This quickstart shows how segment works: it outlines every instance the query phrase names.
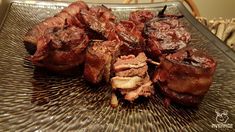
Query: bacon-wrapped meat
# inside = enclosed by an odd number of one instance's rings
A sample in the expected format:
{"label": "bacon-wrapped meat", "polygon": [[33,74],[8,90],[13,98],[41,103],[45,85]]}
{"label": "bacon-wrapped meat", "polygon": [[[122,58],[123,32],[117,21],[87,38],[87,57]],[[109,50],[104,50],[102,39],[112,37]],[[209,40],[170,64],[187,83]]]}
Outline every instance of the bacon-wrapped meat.
{"label": "bacon-wrapped meat", "polygon": [[216,65],[216,61],[212,58],[203,53],[196,49],[184,48],[177,52],[166,57],[160,57],[160,65],[154,75],[153,80],[154,82],[158,82],[161,88],[161,90],[166,96],[174,101],[187,105],[194,105],[199,103],[208,90],[212,82],[212,77],[215,71]]}
{"label": "bacon-wrapped meat", "polygon": [[111,74],[112,66],[116,58],[119,54],[120,51],[119,46],[120,48],[120,43],[116,41],[95,41],[92,46],[87,49],[86,56],[85,67],[84,72],[84,76],[86,80],[94,84],[96,84],[98,83],[104,78],[106,82],[109,82],[110,74]]}
{"label": "bacon-wrapped meat", "polygon": [[145,47],[144,42],[144,40],[142,36],[142,33],[137,29],[135,24],[131,21],[125,20],[123,20],[119,22],[116,27],[116,32],[119,38],[119,40],[123,42],[123,45],[121,47],[122,55],[132,54],[137,55],[139,54],[137,53],[143,52],[143,48]]}
{"label": "bacon-wrapped meat", "polygon": [[88,44],[88,38],[84,30],[74,26],[68,26],[70,27],[58,28],[50,28],[45,31],[44,35],[41,36],[38,40],[37,45],[37,49],[34,55],[30,57],[30,59],[34,65],[41,67],[44,67],[52,71],[60,72],[63,71],[69,70],[76,67],[80,64],[83,63],[85,54],[85,50]]}
{"label": "bacon-wrapped meat", "polygon": [[50,17],[48,18],[36,25],[26,33],[24,40],[26,46],[30,44],[32,45],[32,44],[36,46],[37,43],[39,38],[43,35],[46,30],[50,28],[60,28],[64,27],[65,24],[74,25],[79,27],[83,27],[84,26],[81,21],[80,18],[80,14],[79,14],[82,9],[85,10],[83,9],[87,10],[88,8],[88,7],[85,2],[81,1],[76,1],[78,2],[74,2],[57,14],[53,17]]}
{"label": "bacon-wrapped meat", "polygon": [[125,99],[129,101],[133,101],[139,97],[139,96],[143,96],[147,97],[153,94],[154,92],[153,88],[152,83],[147,72],[148,67],[146,62],[147,58],[143,52],[141,52],[135,57],[134,55],[122,56],[119,58],[117,60],[114,64],[114,69],[115,75],[116,76],[111,79],[111,83],[113,90],[116,90],[120,91],[123,96],[124,94],[124,99]]}
{"label": "bacon-wrapped meat", "polygon": [[155,17],[156,15],[153,11],[145,10],[139,10],[131,12],[129,16],[129,20],[134,22],[136,24],[137,28],[139,31],[143,31],[144,27],[144,24]]}
{"label": "bacon-wrapped meat", "polygon": [[[117,40],[117,37],[115,31],[115,24],[114,22],[116,17],[113,15],[112,10],[103,5],[101,6],[95,6],[90,8],[90,10],[83,10],[82,9],[81,14],[86,25],[86,26],[94,32],[101,34],[105,39],[112,40]],[[90,36],[92,36],[91,34]]]}
{"label": "bacon-wrapped meat", "polygon": [[105,21],[110,21],[114,22],[116,19],[116,17],[113,13],[111,9],[103,5],[99,6],[95,6],[91,7],[89,11],[92,13],[90,14],[97,16],[100,20]]}
{"label": "bacon-wrapped meat", "polygon": [[186,47],[190,40],[190,35],[185,29],[185,28],[181,22],[180,23],[177,17],[165,17],[163,18],[155,18],[150,21],[151,22],[146,23],[145,28],[145,35],[147,35],[147,52],[154,58],[155,58],[162,54],[167,54],[176,52],[176,51],[185,47]]}

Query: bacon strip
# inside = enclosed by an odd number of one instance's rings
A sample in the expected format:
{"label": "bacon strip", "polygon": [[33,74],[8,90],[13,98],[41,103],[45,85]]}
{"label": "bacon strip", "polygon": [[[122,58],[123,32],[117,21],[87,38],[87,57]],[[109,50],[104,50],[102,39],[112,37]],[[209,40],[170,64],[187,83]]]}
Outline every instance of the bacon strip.
{"label": "bacon strip", "polygon": [[29,43],[35,45],[37,45],[37,42],[39,38],[43,35],[47,29],[52,28],[59,27],[59,28],[63,27],[66,23],[69,23],[71,25],[76,25],[80,27],[83,27],[79,19],[79,17],[77,17],[82,9],[88,10],[88,7],[85,2],[81,1],[76,1],[78,2],[74,2],[57,14],[53,17],[50,17],[48,18],[36,25],[26,33],[24,40],[25,43]]}

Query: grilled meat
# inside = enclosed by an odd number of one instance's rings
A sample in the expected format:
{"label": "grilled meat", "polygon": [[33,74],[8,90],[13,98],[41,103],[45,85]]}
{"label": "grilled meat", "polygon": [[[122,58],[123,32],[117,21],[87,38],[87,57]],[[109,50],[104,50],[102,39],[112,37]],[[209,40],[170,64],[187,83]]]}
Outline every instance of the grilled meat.
{"label": "grilled meat", "polygon": [[96,84],[98,83],[104,78],[106,82],[109,82],[110,74],[111,74],[112,66],[116,58],[119,54],[120,53],[119,46],[120,48],[120,43],[116,41],[97,41],[93,43],[93,45],[88,48],[86,54],[86,59],[84,72],[84,76],[86,80],[94,84]]}
{"label": "grilled meat", "polygon": [[52,71],[60,72],[63,71],[69,70],[83,63],[85,54],[85,50],[89,41],[87,36],[84,31],[84,30],[74,26],[68,26],[70,27],[58,28],[50,28],[45,31],[44,35],[41,36],[38,40],[37,45],[37,49],[34,55],[30,57],[30,59],[34,65],[41,67],[44,67]]}
{"label": "grilled meat", "polygon": [[[129,20],[121,20],[116,23],[116,18],[111,9],[104,6],[94,6],[90,8],[82,1],[78,1],[71,4],[53,17],[48,18],[30,29],[26,35],[24,40],[27,49],[27,45],[36,47],[36,51],[29,59],[35,66],[43,67],[55,72],[59,73],[71,70],[76,67],[85,62],[84,71],[84,78],[92,84],[96,84],[104,80],[111,83],[113,92],[111,102],[112,106],[117,107],[118,101],[115,92],[119,92],[123,95],[125,100],[132,102],[140,96],[150,97],[154,92],[152,81],[159,84],[160,90],[166,97],[165,103],[169,105],[169,100],[187,105],[195,105],[200,103],[212,83],[212,77],[215,71],[216,63],[214,59],[195,49],[189,48],[185,48],[190,41],[191,35],[186,31],[184,25],[178,20],[183,16],[171,15],[165,15],[166,6],[155,17],[155,13],[147,10],[137,11],[130,12]],[[148,67],[146,61],[158,66],[153,75],[151,82],[148,72]],[[146,54],[151,58],[147,59]],[[90,41],[90,46],[87,45]]]}
{"label": "grilled meat", "polygon": [[80,14],[79,14],[82,9],[87,11],[88,7],[85,2],[79,1],[78,1],[71,4],[60,12],[54,16],[48,18],[36,25],[26,33],[24,40],[24,41],[27,47],[29,45],[35,45],[35,47],[37,43],[39,38],[41,38],[45,31],[50,28],[60,28],[65,27],[63,26],[67,24],[81,27],[85,26],[81,22],[80,18]]}
{"label": "grilled meat", "polygon": [[[214,59],[210,57],[196,49],[188,48],[184,48],[177,52],[166,57],[161,57],[160,60],[160,65],[153,77],[153,82],[158,82],[163,92],[167,97],[172,98],[174,102],[175,101],[181,103],[181,99],[182,99],[182,103],[192,105],[197,104],[200,102],[199,98],[203,97],[209,89],[210,86],[212,82],[212,77],[215,71],[216,65],[216,63]],[[193,101],[195,96],[196,97],[197,97],[195,101]],[[186,95],[184,96],[179,96],[181,95]]]}
{"label": "grilled meat", "polygon": [[139,10],[131,12],[129,16],[129,20],[134,22],[136,24],[137,28],[139,31],[143,31],[144,27],[144,24],[155,17],[157,15],[153,12],[148,10]]}
{"label": "grilled meat", "polygon": [[147,72],[147,64],[146,62],[147,58],[143,52],[138,54],[138,56],[130,55],[126,56],[122,56],[119,58],[117,60],[114,64],[114,69],[115,75],[116,76],[111,79],[111,83],[113,90],[118,90],[123,96],[124,94],[124,99],[128,100],[129,101],[133,101],[139,97],[139,96],[143,96],[147,97],[153,94],[153,88],[152,83]]}
{"label": "grilled meat", "polygon": [[115,32],[115,25],[114,20],[115,22],[115,17],[112,12],[112,10],[108,8],[103,5],[101,6],[95,6],[90,8],[90,10],[83,10],[82,9],[81,14],[85,23],[88,28],[94,32],[95,32],[103,36],[105,39],[110,40],[117,40],[117,36]]}
{"label": "grilled meat", "polygon": [[147,51],[150,55],[151,57],[155,58],[162,54],[167,54],[176,52],[178,50],[183,48],[187,46],[187,45],[190,41],[191,37],[189,33],[186,31],[184,25],[177,19],[180,17],[169,16],[171,17],[157,17],[146,23],[145,26],[144,32],[147,37],[146,47],[148,47]]}
{"label": "grilled meat", "polygon": [[142,33],[139,31],[133,21],[123,20],[119,22],[116,27],[116,32],[119,38],[119,40],[123,42],[123,46],[122,44],[121,49],[122,55],[126,55],[131,54],[137,55],[141,52],[143,52],[144,44],[144,40],[142,36]]}

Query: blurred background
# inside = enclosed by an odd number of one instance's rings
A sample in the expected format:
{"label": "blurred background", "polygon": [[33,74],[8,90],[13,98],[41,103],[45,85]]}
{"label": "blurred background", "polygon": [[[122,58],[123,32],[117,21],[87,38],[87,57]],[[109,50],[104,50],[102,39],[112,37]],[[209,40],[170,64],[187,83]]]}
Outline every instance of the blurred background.
{"label": "blurred background", "polygon": [[[202,16],[210,19],[215,18],[223,17],[224,18],[235,18],[235,0],[193,0],[196,5],[198,8],[201,15]],[[102,3],[105,2],[116,3],[120,3],[124,0],[85,0],[88,2],[96,2],[98,1]],[[139,3],[146,3],[150,2],[150,0],[138,0]],[[153,2],[160,2],[164,0],[162,0],[156,0]],[[131,0],[133,1],[132,3],[136,0]]]}
{"label": "blurred background", "polygon": [[[217,18],[221,17],[226,18],[235,18],[235,0],[193,0],[199,10],[201,16],[205,17],[209,19]],[[124,1],[122,0],[84,0],[84,1],[92,3],[121,3]],[[152,0],[138,0],[139,3],[148,3]],[[164,0],[154,0],[154,2],[161,2]],[[67,1],[65,0],[56,0],[59,1]],[[136,2],[134,1],[136,0],[132,0],[132,3]],[[69,1],[76,1],[74,0],[66,0]],[[2,0],[0,0],[0,1],[4,1]]]}
{"label": "blurred background", "polygon": [[[235,0],[193,0],[199,10],[201,16],[205,17],[209,19],[217,18],[221,17],[226,18],[234,18],[235,16]],[[124,1],[122,0],[84,0],[84,1],[92,3],[121,3]],[[139,3],[147,3],[151,1],[152,0],[138,0]],[[56,0],[59,1],[76,1],[74,0]],[[160,2],[164,0],[162,0],[154,0],[154,2]],[[1,3],[2,2],[6,0],[0,0],[0,5]],[[135,0],[132,0],[132,2],[133,4]]]}
{"label": "blurred background", "polygon": [[200,12],[201,16],[211,19],[214,18],[222,17],[225,18],[235,18],[235,0],[194,0],[194,1],[198,8]]}

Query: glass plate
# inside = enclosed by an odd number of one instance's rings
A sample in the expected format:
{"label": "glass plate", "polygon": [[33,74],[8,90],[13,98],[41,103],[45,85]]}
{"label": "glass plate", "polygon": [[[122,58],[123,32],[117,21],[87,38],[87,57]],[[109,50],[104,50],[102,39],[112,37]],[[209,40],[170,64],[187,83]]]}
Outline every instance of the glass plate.
{"label": "glass plate", "polygon": [[[189,108],[178,105],[172,105],[168,108],[163,107],[162,96],[158,93],[147,100],[142,98],[133,103],[129,103],[121,100],[120,105],[115,109],[110,106],[111,89],[109,85],[103,84],[96,86],[91,86],[86,83],[82,76],[82,67],[76,74],[69,76],[63,76],[55,75],[34,67],[31,63],[23,58],[29,55],[24,47],[22,40],[27,30],[47,17],[52,16],[69,3],[37,1],[13,1],[11,0],[8,5],[8,9],[4,12],[5,18],[2,24],[0,32],[0,130],[5,131],[129,131],[211,131],[233,131],[235,128],[227,128],[235,123],[235,55],[233,51],[226,46],[208,30],[195,20],[182,4],[178,2],[161,3],[153,4],[130,5],[106,4],[107,6],[111,7],[120,20],[126,18],[131,10],[146,9],[157,11],[165,5],[168,5],[168,12],[177,14],[181,13],[185,16],[182,20],[185,24],[188,30],[192,35],[191,46],[196,47],[206,52],[217,60],[218,64],[214,78],[213,83],[201,104],[196,108]],[[220,110],[220,113],[216,113],[215,110]],[[221,120],[226,121],[221,124]]]}

